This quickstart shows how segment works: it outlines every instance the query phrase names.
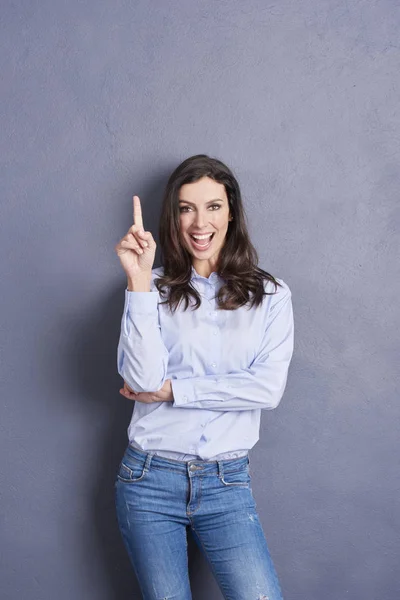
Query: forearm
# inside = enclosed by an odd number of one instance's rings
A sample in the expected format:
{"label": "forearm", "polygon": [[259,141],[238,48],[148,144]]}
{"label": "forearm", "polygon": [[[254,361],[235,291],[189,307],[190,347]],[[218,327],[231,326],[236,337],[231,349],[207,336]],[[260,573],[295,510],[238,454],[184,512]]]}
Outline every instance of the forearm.
{"label": "forearm", "polygon": [[131,292],[151,292],[151,272],[149,276],[142,276],[141,278],[137,278],[133,279],[128,277],[127,280],[127,290]]}
{"label": "forearm", "polygon": [[128,290],[125,294],[125,305],[121,325],[121,332],[118,345],[117,356],[117,366],[119,374],[135,392],[151,392],[159,390],[165,382],[167,371],[169,354],[163,342],[159,325],[157,304],[158,292],[133,293]]}
{"label": "forearm", "polygon": [[237,372],[220,376],[208,376],[176,380],[172,380],[172,387],[174,398],[174,406],[185,408],[194,408],[221,411],[235,411],[261,409],[273,409],[278,406],[283,395],[287,379],[288,363],[277,365],[266,365],[262,368],[252,369],[247,369]]}

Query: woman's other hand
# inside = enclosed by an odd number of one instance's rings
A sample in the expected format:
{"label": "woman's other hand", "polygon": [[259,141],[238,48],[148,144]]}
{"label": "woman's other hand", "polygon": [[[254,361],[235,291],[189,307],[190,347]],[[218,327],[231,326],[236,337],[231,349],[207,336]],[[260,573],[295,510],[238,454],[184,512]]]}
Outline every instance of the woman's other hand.
{"label": "woman's other hand", "polygon": [[124,387],[119,390],[121,394],[128,399],[137,401],[145,403],[164,402],[172,402],[174,398],[173,397],[172,387],[170,378],[165,382],[162,388],[156,392],[145,392],[135,393],[124,381]]}
{"label": "woman's other hand", "polygon": [[144,231],[140,200],[138,196],[133,196],[133,219],[134,223],[130,228],[127,233],[114,248],[118,256],[129,281],[136,282],[141,284],[145,281],[150,281],[155,257],[156,244],[150,231]]}

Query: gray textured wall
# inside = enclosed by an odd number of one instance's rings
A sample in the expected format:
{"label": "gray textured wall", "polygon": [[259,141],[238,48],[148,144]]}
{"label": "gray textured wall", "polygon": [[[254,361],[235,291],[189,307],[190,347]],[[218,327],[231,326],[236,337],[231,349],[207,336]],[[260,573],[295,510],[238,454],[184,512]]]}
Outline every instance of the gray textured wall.
{"label": "gray textured wall", "polygon": [[[264,267],[285,280],[292,288],[296,322],[296,349],[284,401],[276,411],[263,413],[260,441],[252,451],[254,493],[287,600],[398,599],[400,489],[398,376],[399,358],[399,173],[400,4],[390,0],[220,1],[124,1],[2,0],[0,56],[2,70],[1,139],[1,408],[1,597],[8,600],[126,600],[140,597],[116,528],[113,500],[114,472],[126,443],[126,430],[132,406],[117,393],[116,348],[123,305],[124,276],[113,248],[131,224],[131,197],[136,192],[143,199],[145,222],[155,233],[159,206],[167,174],[185,157],[202,151],[221,158],[235,170],[243,189],[252,234]],[[193,545],[189,546],[194,600],[221,599],[206,563]]]}

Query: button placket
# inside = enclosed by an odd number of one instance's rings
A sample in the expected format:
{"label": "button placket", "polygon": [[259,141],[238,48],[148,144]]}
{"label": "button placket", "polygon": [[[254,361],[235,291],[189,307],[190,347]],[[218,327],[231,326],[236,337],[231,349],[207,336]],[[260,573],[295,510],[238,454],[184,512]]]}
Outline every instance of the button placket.
{"label": "button placket", "polygon": [[211,339],[210,349],[207,364],[208,370],[211,375],[218,371],[218,366],[220,358],[221,345],[219,321],[222,313],[218,309],[216,296],[217,290],[216,282],[218,278],[216,274],[211,276],[207,292],[208,298],[208,310],[207,310],[209,329],[209,335],[212,336]]}
{"label": "button placket", "polygon": [[209,367],[210,371],[215,372],[218,366],[218,362],[220,351],[220,341],[218,338],[220,332],[218,323],[219,317],[219,313],[216,309],[215,302],[214,298],[212,309],[209,313],[211,319],[212,325],[212,331],[213,341],[211,347]]}

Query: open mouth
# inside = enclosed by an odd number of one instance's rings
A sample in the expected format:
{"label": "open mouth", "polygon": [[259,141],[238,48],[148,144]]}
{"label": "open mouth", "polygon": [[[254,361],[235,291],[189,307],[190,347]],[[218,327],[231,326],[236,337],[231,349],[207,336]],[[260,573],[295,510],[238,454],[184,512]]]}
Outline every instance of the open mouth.
{"label": "open mouth", "polygon": [[207,250],[210,246],[213,238],[215,234],[211,233],[212,234],[205,234],[201,235],[191,234],[190,235],[191,242],[193,247],[198,250]]}

